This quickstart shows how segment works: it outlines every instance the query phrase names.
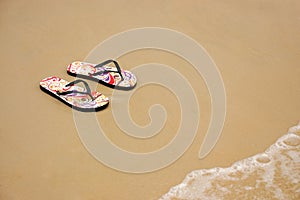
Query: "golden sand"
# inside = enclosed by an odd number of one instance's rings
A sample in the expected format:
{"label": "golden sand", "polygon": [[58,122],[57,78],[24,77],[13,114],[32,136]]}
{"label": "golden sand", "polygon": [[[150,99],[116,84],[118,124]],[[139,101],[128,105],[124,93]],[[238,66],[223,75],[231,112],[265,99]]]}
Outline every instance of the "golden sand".
{"label": "golden sand", "polygon": [[[0,166],[0,199],[6,200],[19,199],[29,200],[38,199],[126,199],[130,200],[151,199],[158,199],[172,187],[180,183],[187,174],[194,170],[228,166],[237,161],[262,152],[284,134],[287,128],[297,123],[299,119],[300,101],[299,79],[300,43],[300,2],[296,0],[282,1],[277,0],[213,1],[208,0],[194,1],[81,1],[77,0],[55,1],[17,1],[0,0],[1,88]],[[128,69],[144,63],[155,62],[167,64],[182,73],[190,82],[197,94],[201,115],[198,133],[192,145],[184,155],[172,165],[159,171],[140,175],[123,173],[104,166],[89,154],[79,139],[74,123],[71,109],[43,92],[39,88],[39,81],[47,76],[55,75],[69,81],[74,79],[66,74],[66,66],[76,60],[83,60],[95,46],[110,36],[126,30],[146,26],[154,26],[174,29],[188,35],[204,46],[217,65],[223,78],[227,95],[227,114],[224,128],[221,137],[212,152],[202,160],[197,159],[198,152],[209,123],[211,111],[209,94],[202,78],[196,74],[189,63],[169,53],[151,50],[133,52],[120,58],[119,62]],[[155,103],[163,104],[168,114],[167,122],[160,134],[148,140],[134,139],[124,134],[115,124],[109,107],[96,115],[104,130],[110,130],[109,138],[117,145],[129,151],[142,152],[152,151],[165,145],[173,138],[180,120],[178,103],[174,95],[164,88],[156,85],[149,85],[138,90],[131,99],[130,107],[133,118],[138,125],[145,125],[149,123],[148,108]],[[97,90],[107,96],[111,96],[112,90],[100,85]]]}

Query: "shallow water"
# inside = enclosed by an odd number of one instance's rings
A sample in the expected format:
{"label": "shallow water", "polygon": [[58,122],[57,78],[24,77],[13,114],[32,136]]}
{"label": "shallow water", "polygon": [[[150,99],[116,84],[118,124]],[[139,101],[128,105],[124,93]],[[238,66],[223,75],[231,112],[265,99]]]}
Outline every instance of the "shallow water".
{"label": "shallow water", "polygon": [[240,199],[300,199],[300,138],[299,134],[300,130],[300,125],[298,125],[289,129],[288,133],[284,135],[280,138],[264,152],[242,160],[235,163],[231,166],[227,168],[217,168],[197,170],[188,174],[182,183],[170,189],[170,191],[161,198],[161,200],[174,199]]}

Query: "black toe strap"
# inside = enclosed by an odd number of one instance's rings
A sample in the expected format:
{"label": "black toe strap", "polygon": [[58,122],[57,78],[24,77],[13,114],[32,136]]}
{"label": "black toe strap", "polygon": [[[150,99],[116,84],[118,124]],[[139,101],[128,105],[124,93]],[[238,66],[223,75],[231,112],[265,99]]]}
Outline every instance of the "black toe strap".
{"label": "black toe strap", "polygon": [[78,90],[67,91],[61,92],[57,91],[57,94],[60,95],[65,95],[75,93],[83,94],[87,94],[92,98],[90,99],[94,100],[94,98],[91,93],[91,90],[87,82],[83,80],[79,79],[80,80],[76,80],[72,82],[71,82],[64,86],[67,87],[72,86],[79,83],[83,83],[85,87],[86,91],[87,92],[76,91]]}
{"label": "black toe strap", "polygon": [[109,59],[111,60],[107,60],[101,63],[96,65],[95,68],[103,67],[104,66],[110,63],[114,63],[115,67],[116,65],[117,71],[107,70],[104,69],[104,70],[91,74],[92,75],[94,76],[102,74],[106,72],[115,72],[119,73],[122,81],[124,80],[121,69],[118,63],[118,62],[115,61],[115,60]]}

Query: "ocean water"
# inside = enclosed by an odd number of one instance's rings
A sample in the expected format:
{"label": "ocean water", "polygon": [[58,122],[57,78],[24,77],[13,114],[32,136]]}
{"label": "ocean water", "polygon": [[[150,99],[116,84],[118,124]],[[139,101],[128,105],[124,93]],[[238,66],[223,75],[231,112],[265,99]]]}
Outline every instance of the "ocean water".
{"label": "ocean water", "polygon": [[207,200],[229,199],[242,200],[252,199],[262,200],[269,199],[292,200],[300,200],[300,124],[289,129],[288,133],[284,135],[280,138],[264,152],[239,161],[227,168],[217,168],[196,170],[188,174],[181,184],[171,188],[169,192],[160,198],[160,200]]}

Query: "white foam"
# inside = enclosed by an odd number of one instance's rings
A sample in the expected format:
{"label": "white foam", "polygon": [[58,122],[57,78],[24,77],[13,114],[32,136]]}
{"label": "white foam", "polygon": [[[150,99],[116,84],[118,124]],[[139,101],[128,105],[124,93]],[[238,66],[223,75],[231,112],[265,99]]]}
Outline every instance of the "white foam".
{"label": "white foam", "polygon": [[300,125],[288,129],[290,132],[280,138],[263,153],[255,155],[249,158],[244,159],[235,163],[231,167],[225,168],[217,168],[197,170],[188,174],[182,183],[170,189],[168,193],[161,197],[161,200],[182,199],[189,200],[200,199],[198,200],[237,199],[295,199],[300,200],[300,136],[295,133],[300,133]]}

